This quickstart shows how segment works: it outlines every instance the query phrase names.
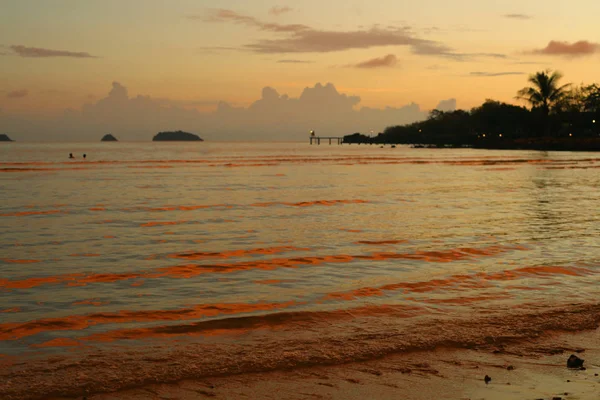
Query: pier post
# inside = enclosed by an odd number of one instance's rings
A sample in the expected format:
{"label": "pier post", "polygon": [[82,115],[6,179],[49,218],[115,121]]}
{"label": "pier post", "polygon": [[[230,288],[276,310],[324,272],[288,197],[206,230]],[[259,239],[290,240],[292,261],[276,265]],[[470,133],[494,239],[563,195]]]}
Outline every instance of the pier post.
{"label": "pier post", "polygon": [[343,145],[343,137],[332,136],[330,137],[322,137],[311,135],[309,138],[309,144],[312,145],[314,144],[319,145],[321,144],[321,139],[328,141],[329,145],[333,145],[334,141],[339,145]]}

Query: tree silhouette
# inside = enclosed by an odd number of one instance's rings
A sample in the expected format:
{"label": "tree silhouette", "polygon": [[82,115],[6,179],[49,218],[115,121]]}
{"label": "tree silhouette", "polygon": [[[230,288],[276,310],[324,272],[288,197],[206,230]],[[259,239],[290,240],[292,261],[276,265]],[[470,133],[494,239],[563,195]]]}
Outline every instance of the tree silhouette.
{"label": "tree silhouette", "polygon": [[519,90],[517,98],[529,102],[533,108],[537,108],[541,110],[544,115],[548,115],[555,105],[560,102],[567,93],[567,89],[571,84],[559,86],[558,82],[563,76],[559,71],[547,70],[530,75],[528,81],[533,85]]}

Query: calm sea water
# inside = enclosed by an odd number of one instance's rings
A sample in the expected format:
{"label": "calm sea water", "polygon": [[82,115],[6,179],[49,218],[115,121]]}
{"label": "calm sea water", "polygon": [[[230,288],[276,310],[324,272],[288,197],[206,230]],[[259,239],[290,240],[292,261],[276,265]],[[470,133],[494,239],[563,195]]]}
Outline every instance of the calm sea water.
{"label": "calm sea water", "polygon": [[142,143],[42,144],[10,143],[0,145],[0,365],[0,393],[4,399],[112,390],[141,383],[365,359],[395,352],[454,344],[460,346],[503,337],[525,337],[553,329],[590,327],[598,314],[600,255],[600,173],[600,155],[593,153],[502,151],[335,145],[310,146],[304,143]]}

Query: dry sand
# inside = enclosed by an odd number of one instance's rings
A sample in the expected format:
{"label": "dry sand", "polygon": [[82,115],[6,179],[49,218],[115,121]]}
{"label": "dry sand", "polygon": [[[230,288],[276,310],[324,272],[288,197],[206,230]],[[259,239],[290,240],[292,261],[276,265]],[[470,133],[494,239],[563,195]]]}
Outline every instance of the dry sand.
{"label": "dry sand", "polygon": [[[330,399],[364,400],[369,399],[472,399],[504,400],[517,399],[562,399],[567,400],[600,399],[600,330],[575,333],[550,333],[543,338],[507,345],[497,346],[492,343],[486,346],[470,349],[438,349],[430,351],[393,355],[380,359],[341,365],[303,368],[292,370],[209,378],[195,381],[182,381],[177,383],[149,385],[116,393],[87,395],[87,400],[146,399]],[[586,370],[571,370],[566,368],[566,360],[573,353],[584,359]],[[488,385],[483,381],[486,375],[492,378]]]}

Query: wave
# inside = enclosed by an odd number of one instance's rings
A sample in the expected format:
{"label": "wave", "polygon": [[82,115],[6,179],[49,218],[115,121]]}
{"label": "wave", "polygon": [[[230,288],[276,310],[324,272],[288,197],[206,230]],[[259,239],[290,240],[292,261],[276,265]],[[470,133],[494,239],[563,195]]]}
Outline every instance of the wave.
{"label": "wave", "polygon": [[[448,250],[428,251],[418,251],[401,253],[389,252],[376,252],[368,254],[354,255],[347,254],[285,258],[275,258],[225,263],[201,264],[188,264],[162,267],[152,271],[135,271],[117,274],[113,273],[91,274],[75,273],[43,277],[35,277],[17,280],[0,279],[0,288],[11,289],[28,289],[44,285],[55,284],[66,284],[70,286],[82,286],[92,283],[111,283],[124,280],[169,278],[186,279],[205,274],[221,274],[252,270],[274,270],[282,268],[299,268],[299,267],[346,263],[358,260],[365,261],[410,260],[437,263],[443,263],[495,256],[512,251],[526,251],[527,247],[519,245],[496,245],[479,248],[462,247]],[[197,255],[200,259],[208,253],[182,253],[171,257],[195,260]],[[271,254],[282,251],[282,248],[271,249]],[[227,258],[229,252],[221,252],[221,258]],[[264,248],[262,254],[267,254]],[[246,255],[242,251],[239,255]],[[149,256],[155,258],[158,256]]]}
{"label": "wave", "polygon": [[600,161],[600,158],[568,158],[555,160],[544,158],[526,158],[499,156],[478,157],[446,158],[441,157],[434,159],[422,157],[409,157],[405,154],[400,156],[365,156],[351,155],[318,157],[304,156],[268,157],[270,156],[215,158],[180,160],[120,160],[41,162],[0,162],[0,172],[13,173],[48,171],[57,172],[65,170],[85,170],[95,168],[109,168],[120,165],[129,168],[152,169],[159,169],[172,168],[180,165],[204,167],[225,167],[229,168],[246,167],[257,167],[305,164],[360,165],[381,164],[385,165],[404,164],[438,164],[456,166],[500,166],[539,165],[543,168],[596,168],[599,166],[581,166],[581,164],[592,164]]}
{"label": "wave", "polygon": [[[469,318],[417,317],[423,310],[394,306],[367,306],[347,311],[338,311],[274,313],[263,316],[230,318],[204,323],[147,328],[160,337],[138,346],[128,346],[127,351],[93,348],[67,338],[55,338],[44,345],[79,346],[77,352],[47,358],[34,356],[26,362],[9,356],[0,357],[0,396],[7,400],[19,399],[34,400],[55,396],[73,396],[114,391],[155,383],[175,382],[180,380],[328,365],[369,360],[395,353],[430,350],[440,348],[502,349],[504,344],[526,341],[557,331],[570,332],[597,328],[600,324],[600,304],[576,304],[564,306],[549,306],[543,311],[517,311],[510,309],[484,315],[473,315]],[[202,340],[191,337],[188,341],[167,339],[173,335],[184,335],[212,331],[238,332],[235,340],[225,341],[222,337],[212,340],[210,335],[202,336]],[[144,329],[120,331],[120,338],[144,338]]]}

